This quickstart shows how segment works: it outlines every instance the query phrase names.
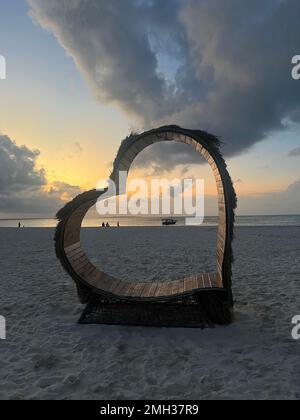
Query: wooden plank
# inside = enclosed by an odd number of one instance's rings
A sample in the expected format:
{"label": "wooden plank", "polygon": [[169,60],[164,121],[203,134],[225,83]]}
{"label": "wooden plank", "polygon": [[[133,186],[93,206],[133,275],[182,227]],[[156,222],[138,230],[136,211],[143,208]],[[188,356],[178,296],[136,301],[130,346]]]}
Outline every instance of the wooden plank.
{"label": "wooden plank", "polygon": [[224,225],[225,225],[227,221],[226,216],[226,214],[224,213],[219,213],[219,220],[218,218],[219,224]]}
{"label": "wooden plank", "polygon": [[218,219],[219,225],[221,220],[223,225],[224,224],[225,224],[227,220],[226,216],[226,212],[224,211],[219,211],[219,215]]}
{"label": "wooden plank", "polygon": [[201,144],[197,143],[196,144],[196,151],[201,154],[202,157],[203,155],[203,151],[205,150]]}
{"label": "wooden plank", "polygon": [[144,287],[141,293],[141,297],[144,298],[150,297],[151,296],[150,293],[151,284],[153,283],[146,282],[142,284],[144,284]]}
{"label": "wooden plank", "polygon": [[225,237],[223,236],[224,234],[224,232],[218,231],[218,244],[220,244],[220,246],[224,246],[226,241]]}
{"label": "wooden plank", "polygon": [[73,267],[74,267],[79,264],[80,264],[80,262],[84,260],[88,260],[87,256],[83,253],[84,254],[81,254],[71,258],[68,258],[69,261]]}
{"label": "wooden plank", "polygon": [[129,172],[129,170],[136,156],[132,154],[129,155],[128,152],[125,157],[124,155],[124,161]]}
{"label": "wooden plank", "polygon": [[185,278],[184,281],[184,292],[190,292],[192,289],[193,280],[192,276]]}
{"label": "wooden plank", "polygon": [[139,282],[135,285],[133,292],[132,291],[132,296],[137,297],[141,297],[143,290],[145,286],[145,283]]}
{"label": "wooden plank", "polygon": [[185,289],[185,279],[178,279],[180,280],[176,280],[177,285],[176,286],[176,294],[180,295],[184,293]]}
{"label": "wooden plank", "polygon": [[95,267],[88,261],[87,265],[84,266],[76,270],[79,275],[83,278],[83,277],[87,277],[85,276],[92,271]]}
{"label": "wooden plank", "polygon": [[126,296],[132,297],[133,295],[134,297],[134,291],[137,285],[137,283],[135,282],[131,282],[131,284],[129,288],[128,288],[126,292]]}
{"label": "wooden plank", "polygon": [[[120,161],[116,169],[118,171],[116,172],[125,171],[127,172],[128,170],[128,168],[126,164],[121,161]],[[119,178],[118,174],[116,174],[117,178]]]}
{"label": "wooden plank", "polygon": [[124,155],[125,159],[132,162],[135,158],[137,156],[137,152],[134,150],[134,146],[132,146],[131,148],[130,146],[130,150],[129,148]]}
{"label": "wooden plank", "polygon": [[170,141],[178,141],[178,140],[174,132],[167,132],[166,135],[167,140]]}
{"label": "wooden plank", "polygon": [[222,276],[218,273],[216,273],[216,284],[217,286],[215,287],[219,288],[223,288],[224,287],[223,285],[223,281]]}
{"label": "wooden plank", "polygon": [[177,286],[174,286],[174,283],[176,283],[176,280],[172,280],[172,281],[166,283],[166,286],[165,293],[170,296],[173,295],[173,288]]}
{"label": "wooden plank", "polygon": [[197,289],[202,289],[203,287],[203,276],[202,274],[198,274],[197,277]]}
{"label": "wooden plank", "polygon": [[143,149],[157,142],[157,138],[155,134],[152,134],[142,138],[139,143],[142,145],[143,145]]}
{"label": "wooden plank", "polygon": [[193,145],[194,143],[193,139],[190,137],[185,135],[181,135],[179,139],[178,137],[178,141],[180,141],[184,143],[189,145]]}
{"label": "wooden plank", "polygon": [[123,291],[127,286],[127,282],[126,282],[122,280],[120,282],[114,291],[114,295],[115,294],[119,296],[123,296]]}
{"label": "wooden plank", "polygon": [[104,272],[101,281],[104,292],[105,291],[109,293],[113,293],[112,290],[114,290],[116,287],[119,281],[113,277],[105,273]]}
{"label": "wooden plank", "polygon": [[219,169],[218,168],[218,167],[215,161],[213,161],[213,164],[212,162],[211,167],[213,171],[214,172]]}
{"label": "wooden plank", "polygon": [[98,288],[106,292],[109,292],[112,286],[112,283],[114,283],[114,278],[103,272],[102,271],[100,279],[99,280]]}
{"label": "wooden plank", "polygon": [[72,251],[68,251],[66,252],[66,256],[69,258],[75,258],[79,255],[83,253],[84,253],[84,252],[80,246],[79,248],[75,249]]}
{"label": "wooden plank", "polygon": [[143,287],[141,291],[140,297],[143,298],[149,296],[150,286],[151,288],[151,283],[147,282],[142,282],[144,283],[140,283],[144,286]]}
{"label": "wooden plank", "polygon": [[149,284],[149,290],[145,289],[144,294],[145,297],[154,297],[157,289],[158,287],[158,283],[156,282],[154,282]]}
{"label": "wooden plank", "polygon": [[210,273],[208,273],[208,279],[209,287],[212,288],[214,287],[214,278],[212,274]]}
{"label": "wooden plank", "polygon": [[119,288],[122,283],[122,281],[118,279],[112,278],[112,280],[109,287],[108,287],[107,291],[110,293],[114,294],[118,294],[118,292]]}
{"label": "wooden plank", "polygon": [[134,288],[135,284],[131,282],[128,282],[125,288],[123,289],[122,294],[124,296],[131,296],[131,293]]}
{"label": "wooden plank", "polygon": [[225,250],[225,245],[223,241],[219,240],[218,239],[217,246],[217,252],[221,252],[224,256]]}
{"label": "wooden plank", "polygon": [[72,267],[76,272],[80,269],[85,266],[89,263],[91,262],[86,258],[83,258],[82,260],[75,262],[72,263]]}
{"label": "wooden plank", "polygon": [[[123,168],[125,168],[125,172],[126,171],[128,172],[130,168],[132,161],[124,157],[122,157],[121,162]],[[124,169],[123,170],[124,172]]]}
{"label": "wooden plank", "polygon": [[224,238],[226,238],[226,228],[227,223],[222,223],[224,222],[218,224],[218,234],[219,232],[222,236],[223,235]]}
{"label": "wooden plank", "polygon": [[81,272],[88,267],[90,263],[87,259],[81,263],[80,266],[76,266],[75,270],[78,275],[81,276]]}
{"label": "wooden plank", "polygon": [[100,273],[98,269],[95,269],[88,277],[86,280],[88,284],[89,284],[94,287],[97,287],[98,283],[98,278],[100,277]]}
{"label": "wooden plank", "polygon": [[216,182],[222,181],[222,179],[220,173],[218,172],[219,173],[215,175]]}
{"label": "wooden plank", "polygon": [[177,138],[177,141],[188,144],[187,142],[187,138],[188,139],[190,138],[188,137],[183,134],[176,133],[177,135],[176,140]]}
{"label": "wooden plank", "polygon": [[223,252],[219,250],[217,252],[217,262],[218,260],[220,264],[222,264],[224,259],[224,252]]}
{"label": "wooden plank", "polygon": [[213,172],[216,184],[218,185],[219,182],[223,182],[221,181],[221,177],[218,169],[215,169]]}
{"label": "wooden plank", "polygon": [[222,264],[224,259],[224,252],[222,252],[218,250],[217,251],[217,262],[218,260],[220,264]]}
{"label": "wooden plank", "polygon": [[174,281],[170,281],[170,282],[165,283],[165,287],[164,292],[165,296],[169,296],[172,295],[173,287],[173,285]]}
{"label": "wooden plank", "polygon": [[81,276],[85,281],[89,279],[89,276],[97,269],[91,264],[85,271],[85,272],[81,274]]}
{"label": "wooden plank", "polygon": [[209,282],[209,278],[208,274],[203,274],[203,278],[204,288],[209,288],[210,286]]}
{"label": "wooden plank", "polygon": [[219,215],[225,215],[227,214],[225,201],[225,197],[223,195],[219,194],[218,197],[219,213]]}
{"label": "wooden plank", "polygon": [[224,243],[226,243],[226,229],[221,229],[221,227],[218,231],[218,237],[222,238]]}
{"label": "wooden plank", "polygon": [[167,134],[166,132],[159,132],[157,133],[156,134],[156,138],[160,141],[164,140],[167,141],[168,141]]}
{"label": "wooden plank", "polygon": [[224,253],[224,245],[220,243],[218,243],[217,248],[217,252],[219,252],[222,256]]}
{"label": "wooden plank", "polygon": [[220,288],[220,277],[218,273],[211,273],[212,285],[213,288]]}
{"label": "wooden plank", "polygon": [[224,222],[220,223],[219,224],[219,230],[217,231],[222,232],[222,235],[223,233],[225,237],[226,233],[226,223],[222,223]]}
{"label": "wooden plank", "polygon": [[162,295],[163,289],[163,285],[160,281],[160,284],[159,282],[157,288],[155,292],[155,297],[160,297],[164,295]]}
{"label": "wooden plank", "polygon": [[81,247],[81,242],[79,241],[75,243],[74,244],[64,248],[65,253],[72,252],[72,251],[77,249]]}
{"label": "wooden plank", "polygon": [[92,269],[91,271],[87,276],[83,277],[84,281],[90,285],[92,285],[91,280],[97,271],[98,271],[95,267],[93,271]]}
{"label": "wooden plank", "polygon": [[75,264],[80,261],[84,258],[87,258],[88,259],[86,255],[82,250],[81,252],[71,257],[67,256],[69,261],[72,265]]}
{"label": "wooden plank", "polygon": [[209,153],[205,148],[202,153],[202,155],[209,164],[210,155]]}
{"label": "wooden plank", "polygon": [[172,282],[166,281],[167,282],[162,282],[160,288],[160,292],[161,296],[167,296],[171,295],[172,289]]}
{"label": "wooden plank", "polygon": [[198,275],[194,275],[196,276],[193,276],[193,280],[192,285],[193,290],[197,290],[198,288]]}
{"label": "wooden plank", "polygon": [[224,257],[224,250],[225,252],[224,246],[218,246],[217,249],[217,254],[222,255],[220,256]]}
{"label": "wooden plank", "polygon": [[178,295],[182,289],[182,282],[184,282],[184,280],[177,280],[173,282],[172,289],[172,295]]}
{"label": "wooden plank", "polygon": [[212,166],[215,162],[214,159],[210,153],[208,151],[209,155],[209,156],[207,160],[208,160],[208,163],[210,164],[211,168]]}

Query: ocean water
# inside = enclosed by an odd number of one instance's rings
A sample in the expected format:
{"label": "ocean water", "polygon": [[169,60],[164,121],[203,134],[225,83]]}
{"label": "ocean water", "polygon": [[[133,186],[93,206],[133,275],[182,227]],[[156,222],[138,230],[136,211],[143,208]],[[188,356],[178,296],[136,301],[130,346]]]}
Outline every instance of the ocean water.
{"label": "ocean water", "polygon": [[[236,226],[300,226],[300,215],[266,215],[264,216],[236,216]],[[132,226],[161,226],[162,218],[154,217],[133,217],[111,218],[100,219],[100,218],[86,218],[83,223],[83,227],[98,227],[102,225],[102,222],[108,222],[112,227],[116,226],[119,220],[121,227]],[[0,219],[0,228],[2,227],[17,228],[19,221],[22,226],[30,228],[44,228],[55,227],[58,222],[54,219],[19,219],[9,220]],[[205,218],[203,226],[217,226],[218,222],[218,218],[215,216],[210,216]],[[185,218],[181,217],[174,217],[177,221],[177,226],[185,226]]]}

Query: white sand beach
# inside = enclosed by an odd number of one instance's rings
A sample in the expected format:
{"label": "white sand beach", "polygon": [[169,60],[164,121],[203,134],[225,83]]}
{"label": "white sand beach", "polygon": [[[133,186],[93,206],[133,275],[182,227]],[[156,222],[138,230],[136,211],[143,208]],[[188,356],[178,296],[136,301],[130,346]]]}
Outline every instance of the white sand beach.
{"label": "white sand beach", "polygon": [[[76,324],[84,306],[79,304],[74,283],[64,272],[55,256],[53,246],[54,229],[0,229],[1,278],[0,283],[0,315],[5,316],[7,323],[7,340],[0,340],[0,399],[256,399],[300,399],[300,341],[293,341],[291,335],[293,315],[300,314],[300,227],[238,227],[234,244],[235,258],[233,281],[235,304],[235,321],[231,326],[205,330],[126,327]],[[130,280],[174,279],[187,274],[194,274],[214,266],[215,228],[176,228],[158,228],[84,229],[83,243],[91,258],[112,274]]]}

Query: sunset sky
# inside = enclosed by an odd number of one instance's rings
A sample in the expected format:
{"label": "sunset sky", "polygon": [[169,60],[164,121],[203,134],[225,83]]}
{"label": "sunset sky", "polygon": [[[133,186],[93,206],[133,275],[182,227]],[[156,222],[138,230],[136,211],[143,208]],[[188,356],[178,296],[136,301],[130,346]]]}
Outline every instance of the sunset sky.
{"label": "sunset sky", "polygon": [[[88,0],[0,0],[0,53],[7,61],[7,80],[0,80],[0,217],[51,216],[69,199],[83,190],[94,188],[98,180],[109,176],[111,165],[121,141],[133,130],[141,131],[165,124],[175,124],[209,131],[219,136],[224,143],[224,152],[239,198],[239,214],[300,214],[300,82],[291,78],[291,58],[300,52],[300,2],[296,0],[243,2],[232,0],[220,1],[194,0]],[[177,145],[157,145],[143,153],[137,163],[137,172],[145,177],[153,172],[171,176],[193,175],[205,177],[209,197],[215,193],[213,179],[208,167],[199,164],[193,152]]]}

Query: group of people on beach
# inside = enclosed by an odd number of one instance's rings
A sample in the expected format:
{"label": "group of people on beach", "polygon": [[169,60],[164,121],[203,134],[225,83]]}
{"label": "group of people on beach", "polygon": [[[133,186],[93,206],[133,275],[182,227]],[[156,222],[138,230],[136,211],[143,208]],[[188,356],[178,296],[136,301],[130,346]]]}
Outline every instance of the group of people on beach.
{"label": "group of people on beach", "polygon": [[[111,227],[109,223],[107,222],[108,223],[103,222],[102,225],[103,228],[107,227],[105,228],[110,228]],[[117,223],[117,226],[119,229],[120,225],[119,220]]]}

